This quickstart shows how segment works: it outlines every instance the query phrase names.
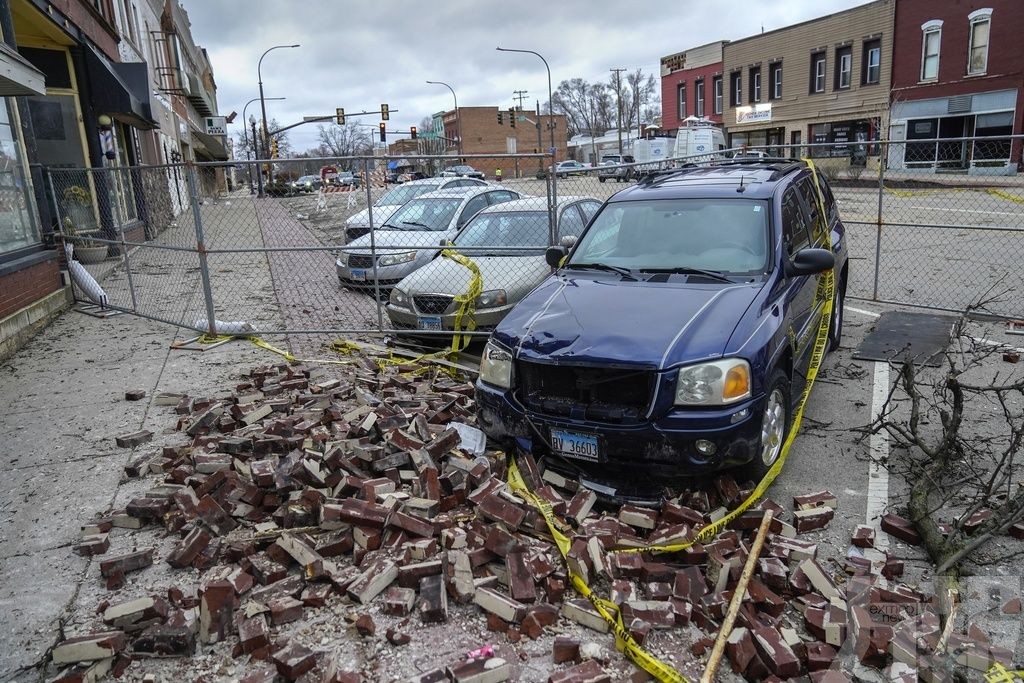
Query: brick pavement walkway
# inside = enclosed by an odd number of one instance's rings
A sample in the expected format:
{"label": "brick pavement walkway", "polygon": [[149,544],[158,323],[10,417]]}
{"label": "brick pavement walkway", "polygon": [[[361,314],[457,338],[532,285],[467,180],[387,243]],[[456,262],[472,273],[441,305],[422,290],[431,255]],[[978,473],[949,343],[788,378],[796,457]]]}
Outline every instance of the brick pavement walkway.
{"label": "brick pavement walkway", "polygon": [[[314,251],[267,252],[275,290],[287,329],[332,329],[343,328],[364,329],[378,327],[377,309],[371,296],[340,289],[338,282],[333,255],[329,250]],[[322,246],[322,242],[276,199],[255,199],[255,215],[261,229],[264,246],[269,248]],[[328,335],[291,334],[288,340],[290,350],[301,357],[323,356],[325,343],[331,339]]]}

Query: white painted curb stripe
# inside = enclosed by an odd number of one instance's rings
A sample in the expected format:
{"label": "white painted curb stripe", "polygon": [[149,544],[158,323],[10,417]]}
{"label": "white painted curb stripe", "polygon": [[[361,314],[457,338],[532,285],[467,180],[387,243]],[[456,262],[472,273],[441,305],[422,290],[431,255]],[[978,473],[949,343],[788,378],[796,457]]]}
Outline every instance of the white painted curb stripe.
{"label": "white painted curb stripe", "polygon": [[[875,547],[882,550],[888,547],[888,535],[880,530],[880,521],[888,504],[889,496],[889,472],[887,468],[887,462],[889,451],[889,442],[888,433],[883,429],[871,435],[869,444],[870,458],[866,513],[866,523],[876,529]],[[889,392],[889,365],[883,362],[875,362],[871,415],[873,423],[882,412]]]}

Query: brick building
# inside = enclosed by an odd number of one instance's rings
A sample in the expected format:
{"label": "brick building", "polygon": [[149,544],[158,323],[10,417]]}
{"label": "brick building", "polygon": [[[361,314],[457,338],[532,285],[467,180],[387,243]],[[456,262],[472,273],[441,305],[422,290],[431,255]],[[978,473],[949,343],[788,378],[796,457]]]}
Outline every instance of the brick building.
{"label": "brick building", "polygon": [[717,41],[661,58],[661,86],[662,116],[661,129],[668,133],[675,133],[688,116],[706,118],[720,125],[724,106],[723,61],[723,46],[729,41]]}
{"label": "brick building", "polygon": [[[499,111],[498,107],[459,107],[458,117],[453,109],[442,114],[443,135],[447,143],[445,154],[457,154],[459,150],[457,142],[461,124],[462,154],[547,153],[550,143],[549,123],[553,123],[556,161],[567,160],[567,133],[565,116],[560,114],[536,116],[535,112],[523,110],[517,112],[515,126],[511,126],[508,110],[501,110],[502,122],[498,120]],[[492,177],[496,169],[502,168],[504,178],[512,177],[515,172],[513,160],[487,159],[470,159],[467,163],[484,172],[488,177]],[[532,163],[530,169],[520,168],[520,174],[533,174]],[[536,123],[539,117],[539,136]]]}
{"label": "brick building", "polygon": [[877,0],[858,7],[731,42],[723,46],[723,72],[725,76],[726,103],[723,118],[730,147],[816,143],[839,143],[832,148],[811,148],[811,155],[841,157],[845,163],[860,165],[877,162],[877,147],[866,143],[879,139],[887,115],[894,36],[893,25],[896,0]]}
{"label": "brick building", "polygon": [[[926,0],[899,0],[896,10],[895,35],[900,47],[894,59],[890,136],[894,140],[1000,136],[1024,133],[1024,52],[1019,41],[1024,33],[1024,3],[1019,0],[960,0],[945,2]],[[892,168],[915,168],[927,170],[966,170],[972,173],[1015,173],[1021,162],[1021,142],[1006,140],[983,142],[924,142],[890,147],[889,163]]]}

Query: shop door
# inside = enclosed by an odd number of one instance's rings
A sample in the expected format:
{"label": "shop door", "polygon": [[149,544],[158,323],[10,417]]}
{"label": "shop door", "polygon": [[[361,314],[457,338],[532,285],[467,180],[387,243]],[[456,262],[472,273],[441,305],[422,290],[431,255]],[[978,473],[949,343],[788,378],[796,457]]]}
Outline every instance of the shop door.
{"label": "shop door", "polygon": [[[937,143],[937,168],[960,170],[966,169],[970,165],[969,152],[970,146],[964,140],[950,140]],[[939,119],[938,138],[959,138],[972,136],[974,127],[974,116],[958,116]]]}
{"label": "shop door", "polygon": [[799,158],[803,156],[803,151],[801,145],[801,130],[791,131],[790,140],[790,144],[794,146],[790,150],[790,155],[794,157]]}

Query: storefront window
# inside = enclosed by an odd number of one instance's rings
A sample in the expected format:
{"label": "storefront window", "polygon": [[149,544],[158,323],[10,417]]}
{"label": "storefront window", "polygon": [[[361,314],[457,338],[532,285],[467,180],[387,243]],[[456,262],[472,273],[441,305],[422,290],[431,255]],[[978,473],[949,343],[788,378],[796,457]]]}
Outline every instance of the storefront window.
{"label": "storefront window", "polygon": [[[1007,136],[1012,135],[1013,111],[977,115],[975,126],[975,136],[980,137]],[[973,157],[974,161],[993,160],[1009,160],[1011,152],[1011,139],[1007,137],[1006,139],[988,140],[982,140],[974,142]]]}
{"label": "storefront window", "polygon": [[32,191],[22,150],[19,140],[16,126],[12,125],[11,103],[9,98],[3,98],[0,102],[0,254],[9,253],[39,243],[40,239],[37,217],[35,213],[32,198]]}
{"label": "storefront window", "polygon": [[817,124],[810,126],[810,142],[820,146],[811,147],[810,151],[811,157],[849,157],[856,165],[866,161],[866,157],[877,155],[876,145],[870,143],[877,141],[879,132],[877,122],[865,119]]}
{"label": "storefront window", "polygon": [[112,143],[116,156],[115,160],[107,162],[111,168],[111,181],[109,185],[109,201],[114,210],[113,218],[116,225],[123,225],[137,219],[137,209],[135,201],[134,187],[127,147],[128,143],[127,128],[124,124],[116,123],[111,132],[113,137]]}
{"label": "storefront window", "polygon": [[86,164],[82,145],[74,95],[48,95],[27,97],[39,162],[51,171],[54,196],[58,204],[61,221],[71,220],[76,231],[95,231],[98,227],[95,203],[94,183],[85,169]]}

